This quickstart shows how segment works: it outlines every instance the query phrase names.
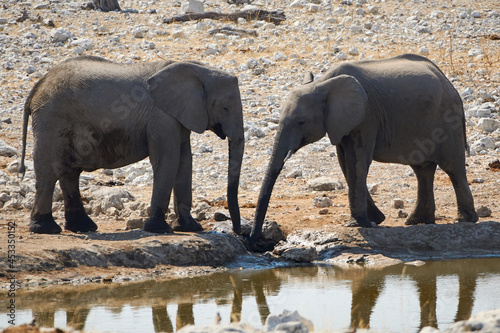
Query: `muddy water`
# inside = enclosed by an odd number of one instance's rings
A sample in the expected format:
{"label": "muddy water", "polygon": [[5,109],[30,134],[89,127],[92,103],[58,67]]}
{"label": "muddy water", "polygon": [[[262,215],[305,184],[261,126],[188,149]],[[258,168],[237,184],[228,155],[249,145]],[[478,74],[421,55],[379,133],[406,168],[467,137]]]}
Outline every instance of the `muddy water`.
{"label": "muddy water", "polygon": [[[301,315],[312,321],[317,332],[329,332],[350,327],[367,327],[398,332],[417,332],[422,326],[433,326],[445,330],[450,323],[468,318],[472,314],[482,311],[500,308],[500,258],[489,258],[428,262],[423,266],[399,265],[377,270],[360,267],[346,269],[329,266],[299,267],[262,270],[247,270],[167,281],[145,282],[124,285],[102,284],[79,286],[59,286],[34,291],[19,289],[17,296],[17,324],[29,322],[36,312],[38,325],[63,327],[68,325],[78,329],[93,330],[101,332],[174,332],[186,324],[204,325],[213,323],[218,313],[222,322],[239,321],[250,323],[255,327],[261,327],[269,313],[281,313],[284,309],[298,310]],[[3,298],[0,302],[0,328],[7,328],[6,304]]]}

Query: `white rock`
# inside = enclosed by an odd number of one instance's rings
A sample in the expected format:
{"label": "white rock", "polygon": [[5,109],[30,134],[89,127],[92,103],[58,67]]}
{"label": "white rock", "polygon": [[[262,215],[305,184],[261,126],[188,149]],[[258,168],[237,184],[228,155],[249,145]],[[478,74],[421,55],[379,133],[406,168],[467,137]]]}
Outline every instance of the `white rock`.
{"label": "white rock", "polygon": [[184,30],[180,28],[177,28],[172,31],[172,37],[175,38],[184,38],[185,36]]}
{"label": "white rock", "polygon": [[135,38],[144,38],[145,34],[145,29],[142,27],[134,27],[132,30],[132,36]]}
{"label": "white rock", "polygon": [[380,10],[380,7],[376,6],[368,6],[367,8],[370,13],[375,15],[379,14]]}
{"label": "white rock", "polygon": [[286,61],[288,58],[285,54],[279,51],[275,52],[273,56],[275,61]]}
{"label": "white rock", "polygon": [[489,132],[493,132],[497,129],[500,128],[500,122],[494,119],[488,118],[481,118],[478,123],[478,126],[483,130]]}
{"label": "white rock", "polygon": [[473,48],[468,51],[468,56],[471,58],[475,58],[476,56],[483,55],[483,51],[481,49],[477,48]]}
{"label": "white rock", "polygon": [[181,11],[184,13],[203,13],[204,11],[204,6],[203,2],[196,0],[190,0],[183,2],[181,5]]}
{"label": "white rock", "polygon": [[281,332],[281,331],[288,332],[296,332],[307,333],[313,330],[313,324],[308,320],[300,316],[297,311],[292,312],[285,309],[281,314],[277,315],[272,314],[267,317],[264,328],[264,332],[274,332],[272,331]]}
{"label": "white rock", "polygon": [[0,156],[12,157],[18,155],[18,151],[14,148],[8,145],[2,140],[0,140]]}
{"label": "white rock", "polygon": [[247,60],[247,66],[249,69],[253,69],[257,67],[258,65],[258,61],[256,59],[252,58],[251,58]]}
{"label": "white rock", "polygon": [[481,13],[478,11],[473,11],[471,14],[472,17],[475,18],[479,18],[481,17]]}
{"label": "white rock", "polygon": [[73,41],[72,41],[70,45],[74,46],[78,46],[85,50],[92,50],[94,47],[94,42],[88,39],[78,39]]}
{"label": "white rock", "polygon": [[333,204],[331,199],[327,197],[322,196],[318,196],[313,199],[313,206],[318,208],[322,208],[331,207],[332,205]]}
{"label": "white rock", "polygon": [[319,5],[315,4],[309,4],[308,7],[308,11],[314,13],[319,12],[321,8]]}
{"label": "white rock", "polygon": [[73,37],[73,33],[69,30],[61,27],[61,28],[54,29],[50,34],[53,42],[64,42]]}
{"label": "white rock", "polygon": [[348,55],[342,51],[338,52],[335,56],[335,58],[338,60],[342,60],[340,61],[346,60],[348,59]]}
{"label": "white rock", "polygon": [[418,52],[419,54],[424,55],[429,55],[430,51],[425,47],[421,47]]}
{"label": "white rock", "polygon": [[26,69],[26,73],[29,75],[34,73],[35,71],[36,73],[36,67],[32,66],[34,65],[29,65]]}
{"label": "white rock", "polygon": [[355,47],[353,47],[347,50],[347,54],[352,55],[350,56],[355,56],[359,55],[359,52],[357,48]]}
{"label": "white rock", "polygon": [[332,180],[331,178],[327,177],[318,177],[320,178],[313,179],[308,181],[307,184],[308,188],[312,190],[319,191],[331,191],[336,190],[343,189],[343,184],[341,180]]}

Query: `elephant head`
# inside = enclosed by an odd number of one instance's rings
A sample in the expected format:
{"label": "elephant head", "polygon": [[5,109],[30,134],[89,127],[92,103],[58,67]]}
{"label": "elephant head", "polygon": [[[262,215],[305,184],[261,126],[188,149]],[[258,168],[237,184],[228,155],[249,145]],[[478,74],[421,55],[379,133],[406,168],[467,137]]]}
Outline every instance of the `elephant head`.
{"label": "elephant head", "polygon": [[332,78],[306,84],[293,91],[287,99],[283,108],[277,134],[275,140],[272,155],[261,188],[257,205],[254,224],[250,238],[250,245],[253,246],[259,239],[274,184],[281,171],[286,160],[301,147],[319,140],[327,133],[332,144],[337,144],[346,135],[359,125],[364,119],[368,103],[368,97],[362,86],[354,77],[346,75],[340,75]]}
{"label": "elephant head", "polygon": [[148,81],[150,94],[156,106],[164,112],[175,118],[186,128],[197,133],[201,133],[209,129],[222,139],[228,138],[229,155],[227,197],[229,211],[233,222],[233,229],[236,233],[240,233],[240,215],[238,203],[238,188],[244,148],[244,137],[242,107],[238,81],[236,77],[227,73],[195,63],[187,62],[179,62],[167,66],[151,77]]}

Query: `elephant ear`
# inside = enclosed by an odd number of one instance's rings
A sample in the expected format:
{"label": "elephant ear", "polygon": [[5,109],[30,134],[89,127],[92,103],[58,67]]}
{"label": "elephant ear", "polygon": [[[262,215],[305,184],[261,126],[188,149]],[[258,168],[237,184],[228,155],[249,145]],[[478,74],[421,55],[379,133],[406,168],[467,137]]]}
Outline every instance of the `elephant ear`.
{"label": "elephant ear", "polygon": [[339,143],[343,137],[349,133],[363,121],[365,117],[368,105],[368,97],[364,89],[355,77],[347,75],[340,75],[330,79],[317,85],[316,88],[326,95],[326,105],[325,124],[331,143],[335,145]]}
{"label": "elephant ear", "polygon": [[175,118],[185,127],[190,130],[198,133],[202,133],[206,130],[208,123],[208,113],[205,101],[205,90],[203,82],[202,66],[191,63],[178,62],[167,66],[148,79],[148,89],[156,107]]}
{"label": "elephant ear", "polygon": [[302,84],[305,85],[310,83],[314,81],[314,76],[312,72],[307,72],[306,74],[305,72],[303,79]]}

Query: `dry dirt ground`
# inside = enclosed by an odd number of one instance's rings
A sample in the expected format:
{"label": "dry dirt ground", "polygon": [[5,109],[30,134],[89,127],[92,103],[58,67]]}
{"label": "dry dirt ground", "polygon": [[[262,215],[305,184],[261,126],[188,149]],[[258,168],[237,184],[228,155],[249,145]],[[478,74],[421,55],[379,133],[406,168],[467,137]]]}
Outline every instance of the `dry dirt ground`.
{"label": "dry dirt ground", "polygon": [[[302,149],[290,159],[277,182],[272,196],[267,218],[278,222],[286,234],[302,229],[334,230],[346,238],[359,236],[358,229],[343,227],[349,216],[347,188],[326,192],[317,192],[306,189],[307,180],[326,174],[333,179],[344,179],[334,153],[334,146],[317,151]],[[30,212],[26,209],[0,211],[0,246],[3,259],[8,239],[8,222],[16,222],[16,250],[19,255],[45,248],[63,248],[88,244],[104,245],[112,242],[116,248],[133,246],[133,241],[114,241],[113,237],[127,233],[125,218],[102,215],[93,218],[99,227],[98,232],[104,236],[102,240],[75,237],[66,230],[60,235],[37,235],[29,233],[28,227]],[[403,199],[404,205],[403,212],[410,213],[415,203],[417,187],[416,178],[408,166],[389,164],[373,163],[369,175],[368,184],[379,184],[373,198],[386,217],[382,225],[387,227],[404,226],[404,218],[399,217],[399,210],[393,207],[393,199]],[[477,207],[486,206],[491,210],[491,216],[482,218],[478,221],[500,221],[500,172],[487,166],[499,156],[491,150],[489,154],[472,156],[467,159],[467,174]],[[100,276],[104,279],[118,275],[153,277],[158,274],[167,275],[204,273],[218,268],[208,267],[175,268],[168,266],[159,266],[152,269],[138,269],[119,267],[98,268],[92,267],[67,268],[62,271],[51,271],[19,272],[16,278],[22,282],[31,280],[52,281],[79,276]],[[246,149],[245,170],[262,170],[248,178],[243,174],[240,192],[241,215],[248,220],[253,220],[262,174],[268,159],[268,155],[254,153],[270,150],[275,131],[258,142],[253,141]],[[447,75],[458,75],[455,83],[461,88],[480,85],[489,79],[489,84],[498,86],[499,82],[489,77],[466,80],[468,58],[466,50],[460,51],[458,47],[450,64],[448,54],[437,46],[430,49],[431,54],[441,61],[440,66]],[[435,179],[435,189],[437,224],[453,224],[456,213],[456,203],[452,185],[446,174],[438,169]],[[131,24],[143,24],[167,28],[158,23],[160,15],[138,14],[133,17],[134,23],[120,21],[121,13],[82,12],[74,14],[86,16],[82,20],[101,22],[118,30],[128,30]],[[269,42],[266,48],[258,52],[253,48],[241,50],[229,45],[227,50],[216,57],[201,59],[213,63],[220,63],[229,59],[242,57],[242,62],[251,57],[272,56],[278,49],[288,54],[294,51],[293,47]],[[193,41],[179,42],[160,37],[155,41],[157,50],[166,48],[172,50],[169,57],[198,59],[203,48]],[[500,42],[481,37],[477,37],[480,43],[490,56],[479,65],[487,67],[489,73],[499,73]],[[28,92],[37,79],[22,83],[14,76],[10,79],[9,74],[4,77],[3,89],[12,89],[12,103],[23,104]],[[375,50],[366,50],[366,57],[380,58],[415,50],[416,44],[405,45],[401,39]],[[18,113],[10,116],[16,131],[2,129],[2,139],[8,144],[19,149],[22,114]],[[499,9],[497,0],[484,1],[453,1],[454,6],[449,8]],[[193,197],[202,196],[211,200],[225,194],[225,182],[221,181],[215,185],[200,192],[195,185]],[[303,73],[307,66],[299,66],[298,71],[293,70],[297,63],[290,60],[268,70],[269,75],[282,69],[294,73],[291,88],[299,84],[299,72]],[[149,202],[152,186],[136,186],[126,185],[127,189],[139,200]],[[314,197],[328,195],[333,201],[333,206],[322,212],[312,204]],[[394,1],[381,2],[388,16],[393,12],[395,6],[403,6],[403,10],[413,10],[412,4],[404,4]],[[161,53],[150,53],[141,49],[134,54],[139,60],[159,60]],[[93,174],[90,185],[117,180],[98,171]],[[251,90],[255,99],[271,93],[258,86],[242,89],[242,95]],[[212,135],[205,139],[214,147],[214,151],[225,152],[225,144]],[[72,18],[55,14],[53,18],[58,27],[71,25]],[[308,53],[313,51],[308,44],[306,34],[301,34],[294,39]],[[17,158],[0,157],[0,170],[14,176],[6,167]],[[92,53],[119,61],[116,51],[105,49]],[[303,171],[303,177],[287,178],[285,174],[298,169]],[[201,157],[194,156],[194,170],[202,167]],[[432,9],[419,2],[414,3],[426,14]],[[13,27],[11,34],[24,33],[25,26]],[[176,13],[179,8],[162,8],[162,14]],[[254,121],[262,120],[267,116],[244,114]],[[63,223],[63,212],[59,210],[54,213],[58,222]],[[443,32],[435,32],[436,39],[448,40]],[[59,49],[49,50],[56,63]],[[206,230],[210,228],[214,220],[202,221]],[[463,45],[467,43],[468,37],[455,41]],[[175,235],[161,236],[148,235],[147,237],[180,237]],[[28,148],[27,160],[32,160],[31,149]],[[47,11],[39,11],[41,16],[51,16]],[[288,19],[293,20],[295,15],[290,11]],[[128,34],[123,43],[131,42]],[[64,57],[71,55],[65,50]],[[104,20],[102,15],[107,15],[108,19]],[[122,8],[129,3],[124,1]],[[247,28],[252,28],[249,21]]]}

